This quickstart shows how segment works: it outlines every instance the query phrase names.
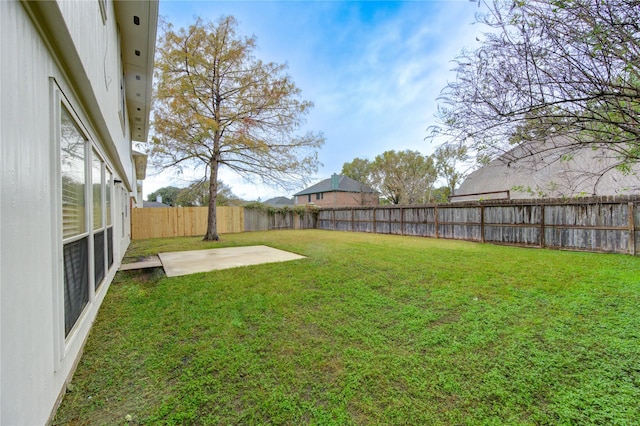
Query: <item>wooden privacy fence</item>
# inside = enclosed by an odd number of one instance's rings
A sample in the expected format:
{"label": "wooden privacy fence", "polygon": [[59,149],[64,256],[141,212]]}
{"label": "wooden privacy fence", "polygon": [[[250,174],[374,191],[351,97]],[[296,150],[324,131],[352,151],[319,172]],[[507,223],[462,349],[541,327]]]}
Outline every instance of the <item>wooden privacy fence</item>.
{"label": "wooden privacy fence", "polygon": [[[431,205],[324,208],[317,211],[282,210],[277,212],[239,207],[217,207],[219,234],[280,229],[320,229],[443,238],[532,247],[637,254],[640,246],[640,197],[598,197],[572,200],[497,200]],[[181,236],[197,236],[206,234],[207,210],[205,206],[186,208],[156,208],[136,209],[132,210],[132,239]]]}
{"label": "wooden privacy fence", "polygon": [[602,252],[629,253],[636,256],[640,242],[640,214],[638,210],[639,197],[598,197],[589,199],[561,200],[501,200],[417,206],[395,206],[332,208],[320,210],[317,222],[317,229],[365,232],[456,239],[490,243]]}
{"label": "wooden privacy fence", "polygon": [[273,211],[267,211],[259,209],[244,209],[244,225],[245,231],[277,230],[282,229],[311,229],[315,228],[315,216],[311,210],[295,210],[285,209]]}
{"label": "wooden privacy fence", "polygon": [[[184,236],[198,236],[206,234],[208,207],[171,207],[169,208],[145,208],[132,210],[132,239],[139,239]],[[219,206],[217,210],[217,228],[219,234],[280,229],[311,229],[315,227],[315,216],[311,211],[292,210],[270,211],[240,207],[233,207]]]}
{"label": "wooden privacy fence", "polygon": [[[139,239],[184,236],[203,236],[206,232],[208,207],[170,207],[168,208],[150,208],[132,209],[132,239]],[[216,211],[218,233],[235,233],[244,231],[244,207],[218,207]]]}

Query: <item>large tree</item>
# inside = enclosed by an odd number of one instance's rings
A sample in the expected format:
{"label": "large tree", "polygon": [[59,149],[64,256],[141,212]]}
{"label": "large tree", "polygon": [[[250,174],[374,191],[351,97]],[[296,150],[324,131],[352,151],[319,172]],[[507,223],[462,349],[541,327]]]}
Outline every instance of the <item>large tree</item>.
{"label": "large tree", "polygon": [[192,167],[200,164],[209,180],[209,215],[205,240],[217,240],[216,209],[219,168],[224,166],[250,181],[258,181],[288,189],[298,185],[317,170],[317,149],[325,142],[321,134],[308,133],[300,135],[296,134],[312,104],[300,98],[300,91],[286,73],[286,65],[262,62],[254,57],[256,37],[242,37],[237,32],[237,21],[232,17],[222,17],[215,23],[198,20],[191,26],[174,31],[168,24],[158,42],[156,64],[157,91],[155,99],[153,124],[155,133],[151,155],[160,160],[163,167]]}
{"label": "large tree", "polygon": [[459,186],[463,179],[467,176],[471,169],[468,163],[470,159],[468,153],[468,149],[465,145],[457,144],[445,144],[438,147],[434,152],[433,156],[438,177],[443,179],[445,183],[445,188],[438,194],[440,201],[443,197],[447,198],[454,193],[455,188]]}
{"label": "large tree", "polygon": [[166,186],[168,187],[163,187],[149,194],[147,200],[150,201],[156,201],[158,197],[162,197],[161,198],[162,203],[171,206],[175,206],[178,195],[182,189],[177,187],[171,186]]}
{"label": "large tree", "polygon": [[414,204],[425,203],[429,201],[437,175],[433,158],[429,156],[424,156],[418,152],[410,150],[400,151],[389,150],[379,155],[371,162],[370,178],[373,185],[390,204]]}
{"label": "large tree", "polygon": [[342,169],[341,174],[357,181],[363,184],[367,185],[372,186],[371,176],[372,172],[372,163],[366,159],[356,158],[350,162],[344,163]]}
{"label": "large tree", "polygon": [[625,170],[640,159],[640,0],[551,0],[498,1],[483,3],[488,9],[478,19],[490,28],[478,50],[462,52],[456,59],[457,78],[442,91],[439,125],[431,127],[433,137],[445,135],[491,157],[504,153],[516,145],[527,148],[512,151],[535,157],[548,151],[556,151],[554,158],[570,158],[572,152],[586,147],[603,152],[615,161],[606,163]]}

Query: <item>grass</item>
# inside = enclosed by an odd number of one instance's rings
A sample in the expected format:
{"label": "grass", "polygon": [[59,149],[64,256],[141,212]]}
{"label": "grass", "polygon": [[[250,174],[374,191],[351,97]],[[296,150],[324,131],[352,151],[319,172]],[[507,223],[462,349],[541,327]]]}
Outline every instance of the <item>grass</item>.
{"label": "grass", "polygon": [[94,325],[73,381],[53,424],[158,424],[312,424],[316,425],[383,424],[611,424],[640,425],[640,257],[549,251],[407,237],[321,231],[275,231],[227,235],[219,243],[206,243],[195,237],[135,241],[127,255],[130,260],[165,251],[262,244],[302,254],[307,259],[167,278],[161,273],[118,273]]}

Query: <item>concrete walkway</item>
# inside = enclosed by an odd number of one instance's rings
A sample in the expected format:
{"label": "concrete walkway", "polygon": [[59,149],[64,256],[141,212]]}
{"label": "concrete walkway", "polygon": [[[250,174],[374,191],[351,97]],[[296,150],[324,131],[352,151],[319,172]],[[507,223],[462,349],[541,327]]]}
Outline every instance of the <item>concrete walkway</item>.
{"label": "concrete walkway", "polygon": [[172,277],[201,272],[267,263],[287,261],[306,258],[303,256],[262,245],[258,246],[237,247],[202,250],[189,251],[166,253],[160,253],[159,256],[167,276]]}

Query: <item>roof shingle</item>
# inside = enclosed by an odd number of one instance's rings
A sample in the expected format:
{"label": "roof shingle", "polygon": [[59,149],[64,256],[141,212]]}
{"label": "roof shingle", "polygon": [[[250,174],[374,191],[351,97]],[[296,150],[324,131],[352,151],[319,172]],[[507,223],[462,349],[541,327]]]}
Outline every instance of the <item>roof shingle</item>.
{"label": "roof shingle", "polygon": [[346,176],[333,174],[331,178],[326,179],[299,192],[293,195],[296,196],[320,193],[333,192],[376,193],[376,190],[365,184],[359,182]]}

